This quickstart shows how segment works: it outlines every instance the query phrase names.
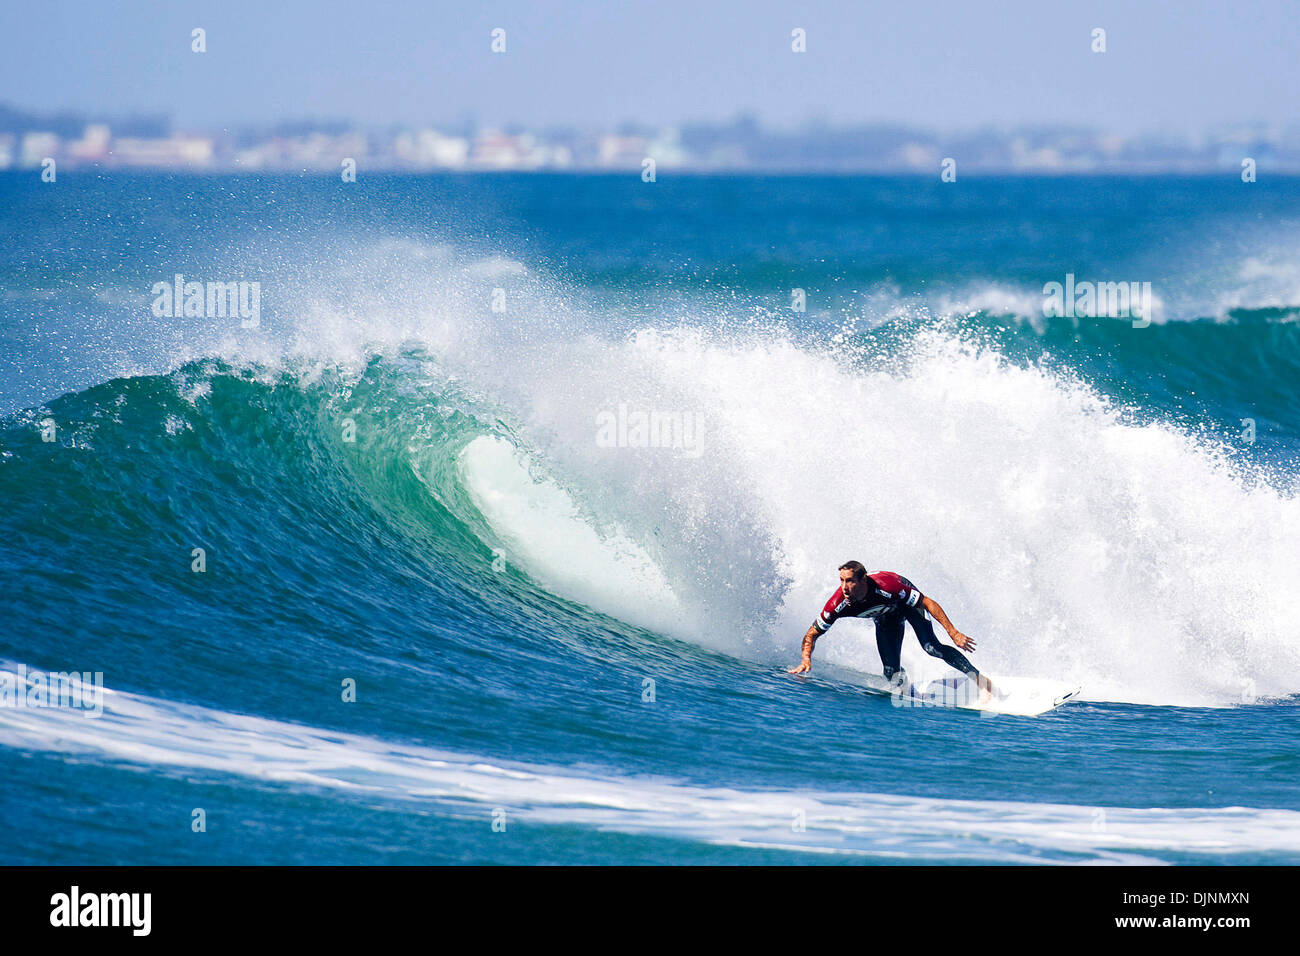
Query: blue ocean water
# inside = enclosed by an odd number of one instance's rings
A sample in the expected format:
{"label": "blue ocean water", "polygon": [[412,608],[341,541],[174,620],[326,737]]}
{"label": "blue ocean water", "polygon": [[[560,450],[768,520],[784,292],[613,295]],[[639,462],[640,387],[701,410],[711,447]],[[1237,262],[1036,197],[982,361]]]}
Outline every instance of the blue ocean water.
{"label": "blue ocean water", "polygon": [[[920,178],[538,175],[287,177],[0,176],[0,619],[0,823],[2,863],[1300,863],[1300,635],[1300,239],[1300,179],[990,178],[943,184]],[[790,678],[802,635],[850,558],[907,575],[980,644],[971,660],[990,673],[1077,682],[1083,698],[1037,719],[897,707],[846,679],[881,668],[869,622],[841,621],[820,641],[810,678]],[[1069,282],[1150,282],[1152,315],[1045,316],[1043,286]],[[158,307],[177,274],[194,283],[258,283],[258,319]],[[29,694],[48,671],[103,674],[97,715]],[[916,678],[946,676],[909,635],[902,662]]]}

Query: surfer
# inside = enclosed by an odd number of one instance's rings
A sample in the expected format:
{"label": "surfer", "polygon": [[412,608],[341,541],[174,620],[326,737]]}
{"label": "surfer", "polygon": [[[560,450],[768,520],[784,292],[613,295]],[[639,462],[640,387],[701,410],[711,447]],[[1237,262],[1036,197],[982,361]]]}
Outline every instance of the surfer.
{"label": "surfer", "polygon": [[[877,644],[886,680],[898,686],[906,684],[906,674],[900,663],[905,621],[910,624],[924,651],[976,680],[983,703],[994,692],[989,678],[981,674],[957,648],[974,652],[976,642],[955,628],[940,605],[932,599],[923,595],[909,580],[893,572],[868,573],[859,561],[848,561],[839,568],[841,583],[803,637],[801,664],[788,673],[799,674],[810,672],[812,652],[817,639],[840,617],[866,617],[875,619]],[[933,615],[948,633],[956,648],[942,644],[936,636],[930,620]]]}

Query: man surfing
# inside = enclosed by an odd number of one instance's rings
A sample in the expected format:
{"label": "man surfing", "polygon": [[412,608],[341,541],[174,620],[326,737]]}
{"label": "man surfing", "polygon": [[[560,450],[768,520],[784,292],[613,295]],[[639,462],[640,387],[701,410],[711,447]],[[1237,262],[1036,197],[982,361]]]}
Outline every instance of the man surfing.
{"label": "man surfing", "polygon": [[943,626],[956,646],[974,653],[976,642],[955,628],[940,605],[932,599],[923,595],[909,580],[893,572],[876,572],[869,575],[859,561],[848,561],[839,568],[841,583],[803,637],[801,664],[788,673],[799,674],[810,672],[812,652],[817,639],[838,619],[844,617],[867,617],[875,619],[877,645],[886,679],[898,687],[906,683],[906,674],[900,664],[905,622],[910,624],[923,650],[974,679],[981,692],[981,703],[986,702],[994,692],[989,678],[981,674],[958,649],[939,643],[930,620],[931,614]]}

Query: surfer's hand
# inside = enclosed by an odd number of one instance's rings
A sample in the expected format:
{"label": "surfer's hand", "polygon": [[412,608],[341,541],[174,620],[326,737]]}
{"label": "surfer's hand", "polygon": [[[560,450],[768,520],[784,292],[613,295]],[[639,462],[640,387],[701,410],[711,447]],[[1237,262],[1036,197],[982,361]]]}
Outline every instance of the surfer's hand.
{"label": "surfer's hand", "polygon": [[951,635],[951,639],[956,647],[963,650],[975,651],[976,646],[976,642],[971,638],[960,632],[956,632]]}
{"label": "surfer's hand", "polygon": [[810,661],[803,661],[800,665],[788,671],[789,674],[800,674],[809,672],[811,668],[811,664]]}

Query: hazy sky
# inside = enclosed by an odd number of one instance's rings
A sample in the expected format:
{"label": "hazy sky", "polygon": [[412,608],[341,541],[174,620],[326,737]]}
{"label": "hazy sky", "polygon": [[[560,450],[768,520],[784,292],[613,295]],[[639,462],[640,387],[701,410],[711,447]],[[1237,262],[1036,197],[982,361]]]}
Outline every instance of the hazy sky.
{"label": "hazy sky", "polygon": [[[785,2],[769,0],[611,0],[585,3],[404,0],[341,3],[289,0],[9,2],[0,9],[0,100],[29,111],[166,112],[182,127],[206,129],[303,117],[434,123],[475,116],[480,122],[607,126],[630,120],[657,124],[726,119],[747,110],[769,125],[795,126],[814,118],[831,122],[896,121],[942,130],[981,125],[1064,122],[1118,130],[1192,132],[1230,121],[1300,121],[1300,3],[1295,0],[1081,2],[944,0]],[[207,29],[207,53],[190,52],[190,30]],[[491,29],[507,30],[507,53],[490,53]],[[1092,28],[1106,28],[1108,52],[1090,52]],[[807,31],[807,53],[791,53],[791,29]]]}

